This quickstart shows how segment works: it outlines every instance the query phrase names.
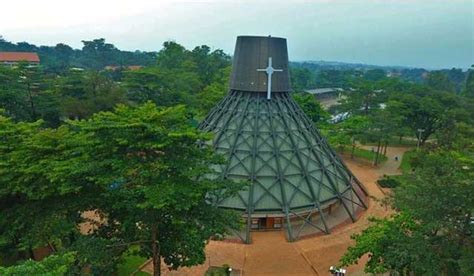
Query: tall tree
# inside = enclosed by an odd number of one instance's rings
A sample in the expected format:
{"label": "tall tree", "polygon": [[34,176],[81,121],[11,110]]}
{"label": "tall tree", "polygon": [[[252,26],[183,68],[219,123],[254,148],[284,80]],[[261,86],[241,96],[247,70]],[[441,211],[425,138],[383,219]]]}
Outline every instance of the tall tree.
{"label": "tall tree", "polygon": [[463,94],[464,95],[469,98],[474,98],[474,64],[468,71],[464,89]]}
{"label": "tall tree", "polygon": [[59,123],[59,118],[58,99],[51,89],[51,85],[53,81],[51,76],[45,74],[40,68],[34,67],[29,67],[26,63],[21,63],[18,67],[12,68],[0,67],[0,107],[5,109],[7,114],[16,120],[34,121],[40,118],[44,120],[51,126],[57,126]]}
{"label": "tall tree", "polygon": [[291,79],[292,87],[295,91],[302,92],[307,89],[311,89],[316,87],[315,76],[315,74],[307,68],[291,67],[290,68],[290,75]]}
{"label": "tall tree", "polygon": [[[112,274],[118,261],[118,256],[132,244],[140,244],[141,254],[153,258],[156,276],[160,273],[161,259],[173,269],[202,263],[205,259],[204,248],[210,238],[222,236],[232,227],[238,227],[239,217],[234,213],[217,208],[215,202],[239,189],[242,185],[205,177],[220,160],[204,142],[211,138],[209,134],[202,133],[194,128],[183,106],[159,109],[151,102],[137,108],[120,106],[113,112],[98,112],[90,120],[71,121],[57,129],[42,129],[41,122],[31,123],[16,123],[5,117],[0,117],[0,209],[0,253],[4,253],[13,248],[25,258],[29,257],[28,251],[39,246],[50,245],[55,251],[77,251],[77,272],[88,265],[95,274]],[[85,220],[81,214],[92,209],[103,218],[97,224],[97,229],[88,235],[79,232],[78,224]]]}
{"label": "tall tree", "polygon": [[434,90],[444,91],[449,92],[455,92],[455,84],[449,78],[447,74],[441,71],[433,71],[428,74],[428,76],[426,82],[426,84]]}
{"label": "tall tree", "polygon": [[[390,96],[391,102],[388,104],[397,108],[391,108],[392,112],[396,112],[403,117],[403,124],[411,129],[412,134],[417,137],[419,136],[422,144],[435,133],[447,125],[443,123],[456,114],[452,113],[459,107],[460,98],[452,93],[439,91],[435,91],[425,86],[413,86],[408,92],[394,93]],[[420,135],[419,129],[422,131]]]}
{"label": "tall tree", "polygon": [[126,98],[125,91],[116,83],[102,73],[92,71],[88,72],[82,71],[72,71],[56,80],[56,93],[61,100],[60,107],[63,117],[73,119],[73,118],[82,119],[87,118],[96,112],[103,111],[112,110],[117,104],[126,102]]}
{"label": "tall tree", "polygon": [[197,100],[199,112],[199,116],[204,116],[209,113],[209,112],[228,92],[228,87],[229,79],[231,71],[231,67],[229,65],[228,67],[221,69],[215,77],[215,79],[212,83],[208,85],[201,91],[197,95]]}
{"label": "tall tree", "polygon": [[344,92],[344,97],[341,101],[341,109],[345,110],[351,114],[358,115],[358,114],[367,115],[372,111],[378,109],[382,99],[380,96],[383,91],[382,91],[377,83],[369,81],[362,79],[357,79],[352,82],[352,87]]}
{"label": "tall tree", "polygon": [[103,69],[107,65],[111,64],[111,60],[116,60],[114,56],[116,55],[118,51],[113,44],[107,43],[106,44],[105,39],[101,38],[90,41],[82,40],[83,46],[82,51],[84,55],[85,59],[85,66],[97,70]]}
{"label": "tall tree", "polygon": [[320,103],[315,99],[314,95],[304,92],[300,93],[292,93],[292,96],[294,99],[303,110],[306,115],[310,118],[313,123],[318,124],[324,124],[329,118],[328,112],[324,110]]}
{"label": "tall tree", "polygon": [[107,219],[107,225],[103,225],[100,231],[103,237],[114,238],[120,241],[117,246],[135,243],[141,244],[141,253],[153,259],[154,275],[160,275],[161,259],[173,269],[202,263],[205,259],[204,248],[209,238],[218,235],[222,235],[232,226],[236,227],[237,216],[216,207],[213,202],[221,197],[236,191],[241,185],[208,179],[204,176],[210,172],[212,163],[218,164],[219,158],[206,146],[199,146],[199,142],[208,140],[211,136],[199,132],[192,126],[183,106],[163,109],[157,109],[154,104],[148,103],[137,108],[120,106],[114,112],[98,113],[87,121],[71,122],[71,127],[78,130],[76,153],[82,157],[68,164],[72,169],[82,171],[91,183],[108,189],[101,204],[97,208]]}

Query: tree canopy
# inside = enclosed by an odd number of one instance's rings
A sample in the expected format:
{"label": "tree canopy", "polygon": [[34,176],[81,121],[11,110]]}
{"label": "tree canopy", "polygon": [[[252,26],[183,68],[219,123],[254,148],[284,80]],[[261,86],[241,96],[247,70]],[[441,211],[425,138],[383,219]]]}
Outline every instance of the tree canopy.
{"label": "tree canopy", "polygon": [[366,272],[373,273],[382,273],[390,271],[395,271],[403,275],[411,273],[422,275],[438,275],[442,272],[448,275],[468,275],[474,272],[473,260],[474,244],[472,217],[474,210],[474,201],[471,195],[474,193],[474,176],[472,152],[466,154],[455,152],[438,151],[429,153],[423,153],[414,164],[415,168],[413,173],[405,175],[400,180],[400,185],[395,189],[392,201],[397,213],[388,218],[372,219],[372,225],[361,233],[354,236],[356,245],[349,248],[341,260],[343,265],[355,264],[364,254],[369,254],[369,260],[365,268]]}
{"label": "tree canopy", "polygon": [[[141,245],[141,253],[154,259],[155,268],[159,271],[160,255],[172,269],[202,263],[205,259],[204,248],[208,239],[225,234],[232,226],[237,227],[238,217],[214,206],[214,200],[240,189],[240,185],[209,179],[205,177],[211,170],[211,165],[220,163],[220,158],[201,142],[210,139],[209,134],[201,133],[194,127],[183,106],[159,109],[151,102],[138,107],[119,106],[112,112],[98,112],[88,120],[70,121],[57,129],[41,128],[41,122],[29,123],[16,123],[5,117],[0,117],[0,131],[2,138],[0,145],[0,197],[1,201],[0,236],[5,247],[22,251],[48,244],[57,249],[77,251],[78,265],[92,265],[92,269],[98,273],[109,273],[117,263],[111,261],[131,244],[137,243]],[[87,235],[78,231],[78,224],[84,221],[82,212],[95,210],[105,221],[96,225],[98,229]],[[107,257],[101,261],[100,252]]]}

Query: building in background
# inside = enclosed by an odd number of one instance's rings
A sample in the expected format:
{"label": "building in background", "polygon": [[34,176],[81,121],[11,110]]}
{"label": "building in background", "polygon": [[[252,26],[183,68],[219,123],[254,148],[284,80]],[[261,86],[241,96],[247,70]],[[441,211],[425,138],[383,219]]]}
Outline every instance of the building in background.
{"label": "building in background", "polygon": [[35,67],[33,66],[38,66],[40,63],[40,59],[37,53],[33,52],[0,52],[0,65],[13,67],[17,66],[17,65],[22,62],[26,62],[29,66]]}

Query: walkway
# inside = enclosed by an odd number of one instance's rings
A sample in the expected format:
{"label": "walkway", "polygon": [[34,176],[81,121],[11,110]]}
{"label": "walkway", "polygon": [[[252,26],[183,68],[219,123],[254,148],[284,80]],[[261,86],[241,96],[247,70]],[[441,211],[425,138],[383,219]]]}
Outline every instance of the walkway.
{"label": "walkway", "polygon": [[[336,229],[329,235],[314,237],[300,240],[289,244],[285,238],[283,232],[252,232],[253,243],[249,245],[224,242],[211,241],[206,249],[207,260],[205,264],[190,268],[184,268],[174,272],[164,271],[163,275],[203,275],[208,266],[219,266],[226,264],[243,271],[243,275],[330,275],[328,270],[331,265],[336,265],[339,259],[353,242],[349,237],[355,233],[359,233],[369,225],[367,218],[372,216],[381,217],[388,215],[390,211],[371,200],[368,210],[354,223]],[[394,148],[388,147],[387,153],[388,160],[378,168],[361,164],[349,159],[345,161],[349,168],[364,185],[371,197],[381,199],[385,196],[376,184],[376,180],[384,174],[397,174],[400,161],[393,160],[396,154],[400,158],[408,148]],[[367,275],[362,271],[367,259],[363,258],[358,264],[348,268],[348,275]],[[152,268],[150,263],[142,270],[150,272]]]}

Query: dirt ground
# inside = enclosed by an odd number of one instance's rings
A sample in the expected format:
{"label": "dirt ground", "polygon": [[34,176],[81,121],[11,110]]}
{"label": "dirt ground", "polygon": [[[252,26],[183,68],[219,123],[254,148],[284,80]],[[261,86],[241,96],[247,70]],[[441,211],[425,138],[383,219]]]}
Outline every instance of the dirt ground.
{"label": "dirt ground", "polygon": [[[368,208],[356,222],[334,229],[331,234],[304,239],[291,243],[287,242],[282,231],[278,232],[252,232],[253,243],[248,245],[226,242],[211,241],[206,249],[207,260],[205,264],[190,268],[184,268],[173,272],[163,269],[163,275],[203,275],[209,266],[219,266],[227,264],[233,268],[242,271],[242,275],[330,275],[328,270],[331,265],[335,265],[346,250],[354,242],[349,238],[352,234],[361,232],[368,224],[367,218],[371,216],[382,217],[387,215],[391,212],[371,199]],[[388,160],[377,168],[348,159],[345,161],[349,168],[365,186],[370,196],[379,199],[384,197],[383,191],[377,186],[376,181],[382,175],[397,174],[401,157],[407,148],[394,147],[386,149]],[[349,275],[367,275],[362,271],[367,259],[363,258],[358,264],[347,268]],[[152,266],[149,262],[141,271],[152,272]],[[399,161],[395,161],[395,156],[399,156]]]}

